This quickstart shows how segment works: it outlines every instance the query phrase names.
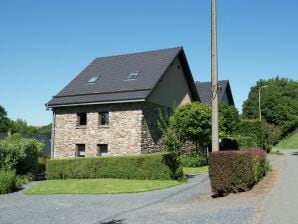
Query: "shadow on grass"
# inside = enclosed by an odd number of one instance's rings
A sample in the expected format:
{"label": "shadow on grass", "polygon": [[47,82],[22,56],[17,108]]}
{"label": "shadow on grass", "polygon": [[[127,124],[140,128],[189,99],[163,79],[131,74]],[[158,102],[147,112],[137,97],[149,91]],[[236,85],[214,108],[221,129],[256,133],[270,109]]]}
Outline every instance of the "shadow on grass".
{"label": "shadow on grass", "polygon": [[113,220],[105,222],[100,222],[96,224],[125,224],[125,219],[122,219],[118,220]]}

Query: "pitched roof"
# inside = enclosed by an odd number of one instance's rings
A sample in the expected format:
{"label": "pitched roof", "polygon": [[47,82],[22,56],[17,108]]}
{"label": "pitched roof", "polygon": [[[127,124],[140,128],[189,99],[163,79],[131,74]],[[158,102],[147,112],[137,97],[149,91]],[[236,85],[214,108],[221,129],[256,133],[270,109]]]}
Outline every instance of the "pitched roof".
{"label": "pitched roof", "polygon": [[[211,104],[211,82],[196,82],[197,91],[198,91],[201,102],[209,104]],[[218,83],[221,88],[221,91],[219,91],[219,95],[218,96],[220,104],[223,100],[224,93],[225,93],[226,91],[229,102],[230,105],[234,105],[234,102],[232,93],[229,82],[228,80],[222,80],[218,81]]]}
{"label": "pitched roof", "polygon": [[[173,61],[179,56],[185,75],[185,77],[189,85],[193,98],[198,99],[197,90],[182,47],[176,47],[178,48],[173,48],[137,53],[122,55],[97,58],[92,62],[60,92],[50,100],[47,106],[50,107],[56,107],[64,105],[72,105],[129,101],[145,100],[163,76]],[[140,72],[136,80],[128,80],[128,74],[133,72]],[[98,80],[92,83],[87,83],[91,78],[97,76],[98,76]]]}

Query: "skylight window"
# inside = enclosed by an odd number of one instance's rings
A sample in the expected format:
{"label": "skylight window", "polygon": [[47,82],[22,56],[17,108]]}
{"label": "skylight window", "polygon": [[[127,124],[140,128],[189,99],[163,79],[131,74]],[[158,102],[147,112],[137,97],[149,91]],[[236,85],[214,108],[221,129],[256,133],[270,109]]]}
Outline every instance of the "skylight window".
{"label": "skylight window", "polygon": [[94,83],[101,77],[99,76],[94,76],[90,78],[88,82],[89,83]]}
{"label": "skylight window", "polygon": [[137,79],[137,78],[140,73],[138,70],[137,72],[133,72],[129,73],[127,79],[129,80],[133,80]]}

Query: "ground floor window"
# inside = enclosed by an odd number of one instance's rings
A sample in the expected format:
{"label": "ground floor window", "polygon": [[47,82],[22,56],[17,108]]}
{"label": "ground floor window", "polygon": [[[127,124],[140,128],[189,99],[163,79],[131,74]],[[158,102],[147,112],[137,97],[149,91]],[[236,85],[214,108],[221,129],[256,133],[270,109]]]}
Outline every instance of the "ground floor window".
{"label": "ground floor window", "polygon": [[102,156],[108,155],[108,145],[106,144],[98,144],[97,147],[97,155]]}
{"label": "ground floor window", "polygon": [[85,157],[85,144],[76,144],[76,156],[79,157]]}

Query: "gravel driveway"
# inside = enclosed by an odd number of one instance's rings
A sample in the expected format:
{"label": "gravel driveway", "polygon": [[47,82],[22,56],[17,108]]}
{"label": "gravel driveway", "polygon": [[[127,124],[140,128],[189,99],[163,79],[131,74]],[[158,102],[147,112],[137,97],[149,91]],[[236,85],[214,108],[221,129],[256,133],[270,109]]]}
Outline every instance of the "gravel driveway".
{"label": "gravel driveway", "polygon": [[[224,198],[211,199],[211,195],[209,179],[207,174],[193,175],[185,184],[167,189],[149,192],[132,194],[86,195],[59,195],[37,196],[25,196],[22,191],[14,193],[0,196],[0,223],[10,224],[27,223],[25,224],[38,223],[46,224],[51,223],[63,223],[102,224],[106,223],[115,224],[133,224],[162,223],[166,224],[175,223],[202,223],[213,224],[217,223],[224,224],[241,224],[254,223],[257,217],[259,206],[263,199],[258,192],[258,188],[263,189],[261,185],[256,187],[250,192],[238,194],[232,194]],[[27,188],[36,183],[30,183]]]}

